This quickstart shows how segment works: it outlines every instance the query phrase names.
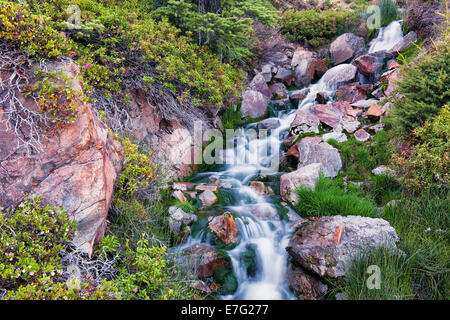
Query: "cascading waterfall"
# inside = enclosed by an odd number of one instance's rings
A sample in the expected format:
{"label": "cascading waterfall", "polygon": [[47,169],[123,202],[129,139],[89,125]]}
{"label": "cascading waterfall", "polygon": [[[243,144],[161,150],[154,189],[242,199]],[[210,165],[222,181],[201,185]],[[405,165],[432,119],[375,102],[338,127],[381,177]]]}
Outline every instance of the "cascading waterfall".
{"label": "cascading waterfall", "polygon": [[403,36],[401,24],[401,20],[396,21],[392,21],[390,24],[383,28],[380,28],[379,35],[370,47],[368,53],[373,53],[373,52],[385,50],[386,51],[390,50],[393,46],[403,39]]}
{"label": "cascading waterfall", "polygon": [[[270,135],[262,139],[256,139],[252,136],[246,135],[246,130],[254,128],[256,124],[251,124],[238,130],[242,136],[235,138],[238,142],[233,148],[225,150],[225,157],[227,165],[224,171],[201,173],[192,179],[207,181],[211,176],[231,184],[234,195],[235,203],[224,208],[237,214],[236,222],[240,237],[240,243],[233,249],[228,251],[232,264],[233,271],[238,281],[238,290],[232,295],[222,296],[223,299],[296,299],[288,288],[285,279],[287,256],[285,249],[288,243],[290,234],[289,223],[277,217],[267,221],[258,219],[250,213],[250,208],[255,205],[274,206],[269,196],[261,196],[249,186],[250,182],[258,176],[262,170],[266,170],[272,157],[279,153],[282,142],[294,119],[297,110],[288,111],[282,110],[273,118],[279,121],[279,127],[271,130]],[[395,44],[402,39],[401,27],[399,21],[394,21],[385,28],[381,28],[377,38],[369,49],[369,53],[374,51],[390,49]],[[310,92],[299,104],[298,108],[305,109],[314,106],[317,92],[324,92],[329,96],[333,95],[336,88],[331,88],[321,80],[309,86]],[[255,248],[257,267],[257,271],[255,275],[249,277],[240,259],[240,254],[246,251],[249,244]],[[196,237],[190,237],[187,243],[183,245],[182,249],[201,242],[204,238],[204,232],[200,232]],[[267,154],[259,153],[259,146],[269,145]]]}

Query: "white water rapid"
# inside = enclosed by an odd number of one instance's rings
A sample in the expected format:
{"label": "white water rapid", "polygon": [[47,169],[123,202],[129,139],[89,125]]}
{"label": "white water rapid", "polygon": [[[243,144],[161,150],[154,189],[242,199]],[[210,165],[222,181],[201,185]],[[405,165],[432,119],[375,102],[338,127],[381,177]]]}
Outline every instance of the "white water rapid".
{"label": "white water rapid", "polygon": [[[233,188],[224,188],[222,192],[230,193],[233,203],[223,208],[223,211],[227,210],[237,214],[236,222],[239,232],[239,244],[234,248],[227,251],[231,259],[233,271],[238,283],[237,291],[231,295],[221,296],[222,299],[296,299],[288,288],[285,278],[287,259],[286,247],[292,230],[289,230],[289,221],[280,219],[278,215],[270,220],[260,220],[251,213],[251,209],[255,206],[263,206],[282,209],[275,197],[258,195],[249,185],[251,181],[258,177],[269,165],[271,159],[279,154],[281,143],[286,137],[297,110],[279,110],[273,119],[279,121],[279,126],[271,131],[267,138],[257,139],[253,136],[246,134],[248,129],[256,128],[255,122],[239,130],[242,136],[235,138],[236,146],[225,151],[226,164],[223,171],[200,173],[193,177],[192,181],[207,183],[209,178],[213,177],[229,183]],[[381,29],[377,38],[370,47],[369,52],[388,49],[402,39],[400,23],[396,21]],[[317,93],[324,92],[331,98],[336,88],[329,88],[321,79],[318,82],[309,86],[310,91],[306,98],[299,103],[298,108],[309,108],[314,105]],[[250,245],[256,254],[256,272],[252,275],[248,275],[247,270],[241,259],[241,254],[247,251]],[[191,236],[182,249],[200,243],[209,244],[204,232],[200,232],[194,236]],[[270,173],[264,172],[266,176],[276,177],[279,173],[275,172]],[[269,145],[268,152],[260,146]],[[289,104],[289,99],[285,99],[285,103]],[[289,208],[291,214],[296,214]]]}

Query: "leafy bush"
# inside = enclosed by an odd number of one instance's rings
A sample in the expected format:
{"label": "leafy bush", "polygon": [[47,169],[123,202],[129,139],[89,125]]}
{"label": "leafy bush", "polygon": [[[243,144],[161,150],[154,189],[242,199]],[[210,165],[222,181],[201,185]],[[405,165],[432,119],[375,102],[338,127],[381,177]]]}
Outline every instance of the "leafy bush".
{"label": "leafy bush", "polygon": [[413,191],[420,192],[437,187],[447,186],[449,182],[450,162],[450,106],[444,106],[441,111],[440,115],[429,121],[422,127],[416,128],[413,133],[418,142],[408,157],[398,154],[395,157],[398,169],[402,172],[406,187]]}
{"label": "leafy bush", "polygon": [[230,60],[239,59],[244,57],[250,55],[251,39],[253,32],[252,26],[257,20],[267,25],[273,25],[277,18],[276,12],[269,2],[265,0],[251,0],[235,1],[235,0],[219,2],[215,1],[203,1],[201,4],[191,0],[164,0],[157,2],[156,14],[162,16],[166,17],[178,27],[185,31],[186,34],[192,34],[193,38],[200,44],[206,44],[219,55]]}
{"label": "leafy bush", "polygon": [[447,28],[441,36],[441,41],[436,42],[432,51],[423,55],[412,64],[403,66],[401,70],[401,74],[402,80],[398,83],[398,87],[396,91],[401,97],[392,99],[395,107],[392,111],[394,126],[404,138],[413,130],[432,118],[438,115],[443,105],[447,104],[450,100],[450,66],[448,62],[450,59],[450,29]]}
{"label": "leafy bush", "polygon": [[64,270],[60,263],[61,253],[65,251],[67,243],[71,240],[76,228],[76,222],[71,222],[63,209],[43,205],[40,199],[30,197],[20,204],[15,211],[0,211],[0,249],[2,253],[0,257],[0,289],[6,290],[6,299],[13,299],[102,299],[115,298],[119,295],[112,282],[104,281],[95,288],[88,283],[79,284],[79,286],[72,286],[70,282],[65,281],[63,274]]}
{"label": "leafy bush", "polygon": [[356,14],[351,11],[330,9],[330,10],[319,11],[313,9],[309,10],[297,11],[290,10],[285,12],[280,19],[281,31],[288,39],[295,41],[304,41],[315,47],[325,44],[328,41],[350,29],[358,22],[358,18]]}
{"label": "leafy bush", "polygon": [[321,176],[317,182],[315,188],[311,189],[303,186],[297,189],[296,192],[299,197],[298,203],[293,207],[300,215],[309,217],[314,216],[318,217],[325,216],[340,215],[344,216],[351,215],[357,215],[369,217],[377,217],[377,212],[372,203],[368,200],[362,200],[357,196],[362,194],[355,186],[349,184],[346,191],[339,183],[338,180],[334,180]]}
{"label": "leafy bush", "polygon": [[181,274],[177,268],[168,259],[167,252],[167,248],[163,246],[161,247],[149,246],[147,239],[143,235],[135,250],[127,250],[125,257],[127,260],[123,262],[120,270],[120,274],[115,281],[122,294],[124,299],[157,299],[161,300],[174,299],[184,299],[191,298],[193,293],[193,288],[185,283],[187,282],[179,278]]}
{"label": "leafy bush", "polygon": [[31,56],[35,56],[47,58],[55,57],[61,55],[67,54],[69,46],[68,42],[64,34],[59,33],[48,24],[42,16],[31,15],[28,9],[23,5],[4,1],[0,1],[0,38],[11,41],[21,43],[21,49],[26,49]]}
{"label": "leafy bush", "polygon": [[343,164],[342,172],[341,175],[348,176],[348,179],[360,181],[367,179],[371,174],[371,170],[382,164],[388,164],[391,158],[392,151],[392,147],[389,142],[388,132],[381,130],[370,141],[364,142],[360,142],[353,137],[345,142],[336,144],[335,146],[340,152]]}

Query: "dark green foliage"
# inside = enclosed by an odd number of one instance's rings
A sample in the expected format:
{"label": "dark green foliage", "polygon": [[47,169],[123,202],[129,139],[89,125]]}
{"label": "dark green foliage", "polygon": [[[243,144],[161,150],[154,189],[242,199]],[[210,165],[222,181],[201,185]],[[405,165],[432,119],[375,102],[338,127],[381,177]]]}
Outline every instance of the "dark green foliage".
{"label": "dark green foliage", "polygon": [[382,174],[382,175],[373,176],[372,178],[373,186],[370,194],[374,200],[378,204],[387,204],[390,200],[399,199],[401,195],[401,186],[397,179],[399,179],[390,175],[386,175]]}
{"label": "dark green foliage", "polygon": [[290,10],[285,12],[281,18],[280,22],[281,26],[281,32],[289,39],[295,41],[304,41],[315,47],[320,46],[331,40],[341,34],[352,29],[358,22],[358,18],[356,14],[349,10],[336,10],[332,9],[321,11],[312,9],[310,10],[296,11]]}
{"label": "dark green foliage", "polygon": [[307,187],[301,187],[296,190],[299,197],[298,203],[293,207],[302,217],[315,217],[339,215],[345,216],[350,215],[357,215],[369,217],[378,217],[375,207],[369,200],[363,200],[358,197],[362,192],[349,184],[346,191],[339,181],[321,176],[313,190]]}
{"label": "dark green foliage", "polygon": [[408,158],[401,154],[395,156],[397,167],[403,175],[403,179],[408,189],[416,193],[422,193],[426,190],[444,188],[448,186],[450,167],[450,106],[444,106],[441,110],[440,115],[427,122],[424,126],[415,129],[413,133],[415,138],[418,143],[413,148]]}
{"label": "dark green foliage", "polygon": [[190,0],[164,0],[156,2],[156,14],[160,16],[168,17],[170,21],[183,30],[190,33],[199,45],[206,44],[221,56],[230,60],[237,59],[250,55],[250,42],[253,31],[252,25],[257,21],[267,25],[273,25],[277,18],[275,10],[269,2],[265,0],[245,0],[241,1],[229,0],[225,1],[209,0],[196,1]]}
{"label": "dark green foliage", "polygon": [[5,299],[29,300],[108,299],[121,297],[110,281],[104,281],[93,287],[88,283],[76,283],[65,280],[63,267],[60,261],[76,230],[76,222],[70,221],[64,210],[56,207],[44,206],[40,198],[34,197],[28,197],[13,211],[6,211],[0,210],[0,256],[0,290],[2,294],[6,292]]}
{"label": "dark green foliage", "polygon": [[[449,246],[450,234],[449,230],[450,220],[448,213],[450,209],[450,200],[448,192],[437,194],[423,193],[420,198],[412,199],[406,198],[394,205],[385,207],[382,218],[388,221],[396,230],[401,240],[398,245],[403,254],[381,249],[362,252],[360,256],[356,257],[351,265],[349,275],[332,291],[337,292],[344,292],[348,299],[448,299],[450,290],[449,272],[450,268],[450,250]],[[381,290],[368,290],[365,284],[368,278],[367,269],[371,264],[380,267],[381,273]]]}
{"label": "dark green foliage", "polygon": [[368,178],[371,174],[371,170],[380,165],[384,164],[388,164],[391,158],[392,151],[392,147],[389,142],[388,134],[385,130],[380,130],[371,140],[364,142],[359,142],[353,137],[346,141],[341,143],[336,143],[332,142],[339,151],[343,162],[342,175],[348,176],[350,180],[362,181]]}
{"label": "dark green foliage", "polygon": [[218,294],[223,295],[227,295],[232,294],[237,290],[238,284],[237,280],[231,269],[223,267],[221,267],[215,271],[213,276],[214,280],[218,282],[221,286],[218,290]]}
{"label": "dark green foliage", "polygon": [[435,50],[427,54],[422,54],[421,58],[416,61],[412,64],[405,66],[401,69],[401,75],[402,79],[396,92],[400,94],[401,98],[393,99],[395,107],[392,112],[394,126],[401,135],[406,138],[410,132],[435,116],[439,114],[441,107],[450,101],[450,63],[450,33],[447,29],[441,36],[441,41],[435,44]]}
{"label": "dark green foliage", "polygon": [[251,277],[255,276],[258,268],[257,264],[256,251],[256,245],[254,244],[247,244],[246,247],[246,251],[242,252],[239,256],[242,265],[244,265],[248,276]]}

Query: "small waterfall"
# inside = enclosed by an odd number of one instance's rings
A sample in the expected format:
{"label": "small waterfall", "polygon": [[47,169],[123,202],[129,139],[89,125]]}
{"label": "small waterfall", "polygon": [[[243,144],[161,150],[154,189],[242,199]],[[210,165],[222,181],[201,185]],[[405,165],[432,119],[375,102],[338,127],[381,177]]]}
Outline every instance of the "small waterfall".
{"label": "small waterfall", "polygon": [[[287,263],[287,254],[285,249],[288,243],[290,234],[289,223],[281,219],[277,216],[269,220],[259,219],[252,214],[252,209],[256,206],[276,207],[271,202],[271,197],[258,195],[248,184],[262,172],[266,174],[277,174],[277,172],[267,173],[267,169],[273,156],[278,156],[283,139],[296,115],[296,110],[280,110],[273,119],[279,120],[279,126],[271,130],[269,136],[262,138],[256,139],[256,123],[251,124],[237,130],[238,134],[233,137],[233,146],[224,151],[225,159],[225,170],[218,172],[201,173],[192,179],[200,178],[205,181],[210,177],[217,178],[232,185],[233,203],[222,209],[231,211],[239,216],[235,219],[240,236],[240,243],[234,248],[228,251],[232,264],[233,272],[238,282],[238,289],[234,294],[220,297],[224,299],[296,299],[288,288],[285,278]],[[400,21],[394,21],[385,28],[381,28],[378,36],[369,49],[369,53],[390,49],[403,38]],[[329,96],[334,96],[336,88],[332,87],[322,78],[316,83],[310,85],[308,95],[298,104],[298,109],[307,109],[315,104],[317,93],[322,92]],[[256,274],[249,276],[241,260],[241,255],[247,251],[249,246],[253,247],[257,264]],[[202,241],[204,232],[200,232],[196,237],[190,237],[184,248]]]}
{"label": "small waterfall", "polygon": [[379,33],[377,37],[370,47],[367,53],[371,53],[384,50],[386,51],[390,50],[393,46],[403,39],[403,36],[401,24],[401,20],[397,21],[394,21],[384,28],[380,28]]}

